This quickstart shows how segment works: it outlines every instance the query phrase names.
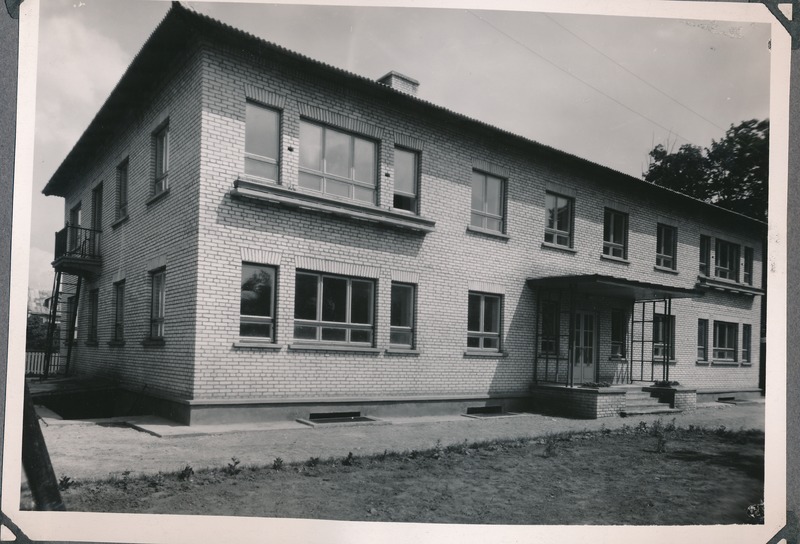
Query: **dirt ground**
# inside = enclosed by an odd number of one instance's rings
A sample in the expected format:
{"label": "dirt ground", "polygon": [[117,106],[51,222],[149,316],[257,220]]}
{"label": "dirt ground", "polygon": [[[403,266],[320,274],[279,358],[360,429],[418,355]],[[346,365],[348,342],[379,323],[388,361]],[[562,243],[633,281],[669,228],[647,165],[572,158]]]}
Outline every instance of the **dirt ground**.
{"label": "dirt ground", "polygon": [[[356,455],[376,454],[388,451],[422,450],[434,447],[439,440],[443,446],[486,440],[525,437],[540,437],[555,432],[620,428],[624,425],[635,426],[639,421],[654,422],[659,416],[644,416],[590,420],[577,420],[532,414],[517,417],[477,419],[463,417],[388,419],[391,424],[358,426],[281,429],[167,438],[161,438],[126,427],[110,424],[41,425],[57,478],[68,477],[74,480],[105,478],[130,471],[132,475],[179,471],[188,464],[195,469],[225,467],[234,456],[244,465],[271,465],[278,456],[287,463],[304,461],[312,457],[342,457],[351,452]],[[764,403],[756,402],[737,405],[718,405],[675,415],[675,424],[684,427],[691,425],[717,427],[723,425],[728,429],[764,429]],[[671,417],[661,418],[664,422],[672,421]]]}

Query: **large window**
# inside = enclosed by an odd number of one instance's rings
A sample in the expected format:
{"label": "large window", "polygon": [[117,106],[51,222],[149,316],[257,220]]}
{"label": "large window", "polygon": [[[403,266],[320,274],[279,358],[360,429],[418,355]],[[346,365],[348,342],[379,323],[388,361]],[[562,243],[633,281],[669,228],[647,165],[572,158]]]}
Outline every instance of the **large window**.
{"label": "large window", "polygon": [[753,285],[753,248],[749,247],[744,247],[744,263],[743,278],[743,282],[749,285]]}
{"label": "large window", "polygon": [[415,285],[407,284],[393,282],[391,293],[391,315],[390,346],[399,348],[412,349],[414,346],[414,317]]}
{"label": "large window", "polygon": [[611,309],[611,353],[612,357],[624,358],[626,354],[627,324],[626,313],[623,309]]}
{"label": "large window", "polygon": [[749,324],[743,324],[742,329],[742,363],[750,363],[752,355],[751,347],[752,335],[752,326]]}
{"label": "large window", "polygon": [[559,348],[560,322],[560,317],[559,304],[555,301],[543,301],[540,315],[541,323],[541,332],[542,336],[540,346],[541,352],[551,354],[558,354]]}
{"label": "large window", "polygon": [[120,342],[124,341],[124,314],[125,282],[121,281],[114,284],[114,325],[112,341],[115,342]]}
{"label": "large window", "polygon": [[467,348],[474,349],[500,350],[501,307],[501,296],[470,292],[468,300],[468,327]]}
{"label": "large window", "polygon": [[604,215],[604,231],[603,254],[609,256],[627,260],[628,214],[606,208]]}
{"label": "large window", "polygon": [[395,168],[395,172],[393,206],[394,208],[416,213],[418,212],[418,196],[419,184],[418,180],[419,164],[419,155],[415,152],[400,148],[395,148],[394,162]]}
{"label": "large window", "polygon": [[150,325],[150,339],[162,339],[164,335],[165,299],[165,281],[166,271],[162,269],[151,273],[151,302]]}
{"label": "large window", "polygon": [[280,114],[276,111],[247,101],[246,106],[245,157],[245,173],[261,178],[278,181],[279,142],[280,138]]}
{"label": "large window", "polygon": [[655,314],[653,325],[653,357],[655,361],[664,360],[674,360],[675,356],[675,315]]}
{"label": "large window", "polygon": [[98,322],[99,300],[99,289],[94,289],[89,291],[88,304],[88,323],[87,342],[92,343],[97,343],[98,337]]}
{"label": "large window", "polygon": [[167,177],[169,168],[169,125],[165,125],[153,134],[154,152],[154,162],[155,166],[153,188],[152,192],[154,196],[164,192],[168,187]]}
{"label": "large window", "polygon": [[545,242],[548,243],[566,247],[572,247],[573,239],[573,199],[548,192],[546,195],[545,206],[546,210],[545,231]]}
{"label": "large window", "polygon": [[720,239],[716,239],[716,246],[715,275],[720,278],[738,281],[739,273],[740,246]]}
{"label": "large window", "polygon": [[257,337],[274,341],[274,300],[276,272],[274,268],[255,264],[243,263],[241,275],[240,302],[240,337]]}
{"label": "large window", "polygon": [[701,361],[708,361],[708,319],[698,319],[697,340],[697,359]]}
{"label": "large window", "polygon": [[699,260],[699,273],[705,276],[710,275],[710,250],[711,244],[710,237],[705,235],[700,235]]}
{"label": "large window", "polygon": [[504,179],[473,170],[472,178],[471,216],[470,225],[492,231],[503,232],[504,228]]}
{"label": "large window", "polygon": [[728,361],[736,361],[737,343],[737,337],[738,325],[734,323],[719,321],[715,321],[713,333],[713,356],[715,360]]}
{"label": "large window", "polygon": [[677,239],[677,229],[671,226],[658,223],[657,229],[656,267],[676,270]]}
{"label": "large window", "polygon": [[116,198],[116,202],[115,219],[118,220],[128,216],[128,186],[129,160],[126,159],[116,167],[116,187],[117,191]]}
{"label": "large window", "polygon": [[333,196],[374,204],[376,200],[377,155],[375,142],[327,127],[301,121],[300,126],[300,163],[299,186]]}
{"label": "large window", "polygon": [[371,346],[373,342],[374,322],[374,300],[375,282],[371,280],[304,272],[296,272],[294,339],[301,341],[332,343],[344,343],[358,345]]}

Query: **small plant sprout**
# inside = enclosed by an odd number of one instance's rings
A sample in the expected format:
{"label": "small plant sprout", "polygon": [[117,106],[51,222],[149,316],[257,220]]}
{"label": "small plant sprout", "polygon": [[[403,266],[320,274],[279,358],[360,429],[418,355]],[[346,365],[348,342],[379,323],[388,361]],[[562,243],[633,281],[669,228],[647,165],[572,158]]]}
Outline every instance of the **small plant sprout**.
{"label": "small plant sprout", "polygon": [[319,457],[315,457],[311,456],[306,462],[305,465],[308,467],[312,468],[318,466],[320,459]]}
{"label": "small plant sprout", "polygon": [[284,460],[280,457],[276,457],[278,458],[275,458],[272,464],[272,469],[278,471],[282,470],[284,467]]}
{"label": "small plant sprout", "polygon": [[351,466],[354,464],[354,460],[355,460],[352,452],[349,452],[346,458],[342,461],[342,465],[347,466]]}
{"label": "small plant sprout", "polygon": [[74,481],[69,477],[65,475],[59,479],[58,484],[58,489],[61,491],[65,491],[71,487],[73,485]]}
{"label": "small plant sprout", "polygon": [[194,474],[193,466],[187,464],[178,474],[178,481],[190,481]]}
{"label": "small plant sprout", "polygon": [[236,457],[232,457],[231,462],[227,464],[227,466],[225,470],[228,475],[232,476],[238,474],[242,470],[240,466],[240,460]]}

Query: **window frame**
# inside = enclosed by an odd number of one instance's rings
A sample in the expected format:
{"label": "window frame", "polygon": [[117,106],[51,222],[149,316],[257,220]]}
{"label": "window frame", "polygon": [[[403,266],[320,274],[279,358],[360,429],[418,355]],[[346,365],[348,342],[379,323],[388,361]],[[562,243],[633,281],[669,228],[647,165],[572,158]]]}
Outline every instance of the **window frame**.
{"label": "window frame", "polygon": [[[300,148],[300,154],[298,166],[298,185],[301,189],[315,192],[328,197],[361,204],[376,206],[379,201],[379,178],[378,174],[380,164],[379,157],[380,141],[348,130],[302,118],[300,120],[301,133],[304,124],[316,127],[322,130],[320,144],[321,154],[320,158],[322,170],[316,170],[302,164],[302,157],[304,146],[301,136],[299,144]],[[349,178],[327,172],[328,154],[327,139],[329,131],[345,135],[349,138],[348,148],[349,152],[348,161]],[[372,184],[355,179],[355,147],[357,139],[366,142],[373,146],[373,161]],[[328,181],[332,181],[349,185],[348,193],[353,195],[346,197],[326,190]],[[301,183],[303,173],[320,178],[321,190],[314,189]],[[371,201],[355,198],[355,188],[369,189],[372,193]]]}
{"label": "window frame", "polygon": [[[656,267],[669,270],[677,270],[677,259],[678,231],[677,227],[663,223],[657,223],[656,250]],[[668,247],[665,238],[667,232],[671,232],[672,240]]]}
{"label": "window frame", "polygon": [[708,361],[709,350],[708,352],[709,343],[708,339],[709,335],[709,320],[706,318],[698,318],[697,337],[697,359],[700,361]]}
{"label": "window frame", "polygon": [[706,277],[710,276],[711,264],[711,237],[707,235],[700,235],[699,250],[699,273]]}
{"label": "window frame", "polygon": [[[558,247],[573,248],[574,242],[575,198],[551,191],[546,191],[545,198],[545,226],[544,243]],[[555,226],[558,224],[558,205],[560,200],[564,200],[568,205],[568,231],[560,230]],[[548,197],[554,197],[554,206],[551,214],[551,209],[548,204]],[[565,244],[559,242],[559,237],[566,238],[568,242]],[[551,225],[551,215],[553,220]],[[551,237],[550,241],[547,237]]]}
{"label": "window frame", "polygon": [[[715,277],[722,279],[736,282],[740,282],[740,269],[741,247],[739,244],[719,238],[715,238]],[[726,257],[726,262],[722,263],[721,254]],[[722,248],[728,249],[727,254]]]}
{"label": "window frame", "polygon": [[[297,270],[295,276],[295,304],[293,338],[295,343],[302,344],[338,345],[360,347],[374,347],[376,332],[376,313],[375,309],[377,286],[376,279],[349,276],[304,270]],[[323,320],[324,286],[324,279],[346,280],[346,322]],[[316,277],[316,320],[297,318],[297,278],[302,275]],[[352,323],[353,290],[352,290],[353,282],[362,282],[371,285],[370,299],[368,305],[370,323]],[[346,340],[339,340],[323,339],[323,332],[325,328],[346,330]],[[297,337],[297,327],[312,327],[316,329],[314,339]],[[352,341],[352,331],[369,331],[371,339],[367,342]]]}
{"label": "window frame", "polygon": [[[256,101],[248,99],[245,105],[245,126],[244,171],[245,175],[260,179],[278,183],[280,180],[280,165],[282,122],[282,112],[278,109],[264,105]],[[248,114],[251,108],[256,108],[274,115],[276,133],[275,134],[276,149],[274,158],[249,151],[248,146],[247,130],[249,117]],[[248,160],[275,166],[275,177],[273,178],[262,176],[252,172],[248,171]]]}
{"label": "window frame", "polygon": [[539,345],[540,353],[554,355],[558,355],[560,347],[560,340],[561,319],[560,306],[557,300],[545,300],[541,302],[540,318],[541,337]]}
{"label": "window frame", "polygon": [[753,267],[754,265],[754,251],[752,247],[744,246],[744,262],[742,278],[743,283],[749,285],[753,285],[754,271]]}
{"label": "window frame", "polygon": [[[738,323],[718,320],[715,320],[713,327],[713,357],[714,361],[725,362],[738,362]],[[721,338],[721,331],[725,331],[725,338]],[[725,341],[727,345],[720,345],[720,341]]]}
{"label": "window frame", "polygon": [[[669,329],[669,352],[666,358],[667,362],[675,360],[675,338],[676,320],[674,314],[666,314],[656,313],[653,317],[653,358],[654,362],[660,362],[664,360],[664,355],[661,350],[665,349],[667,344],[663,341],[667,336],[664,332],[664,324],[667,324]],[[659,320],[661,323],[659,326]]]}
{"label": "window frame", "polygon": [[153,197],[164,193],[169,189],[168,178],[170,164],[170,137],[169,122],[166,122],[152,133],[153,144],[153,156],[154,160],[153,171],[153,181],[151,193]]}
{"label": "window frame", "polygon": [[114,319],[112,337],[112,342],[124,342],[124,312],[125,280],[122,280],[113,284],[114,292]]}
{"label": "window frame", "polygon": [[[479,330],[470,330],[469,325],[469,302],[468,305],[467,328],[467,350],[471,351],[490,352],[501,352],[503,345],[502,340],[503,320],[503,295],[473,291],[468,291],[468,297],[476,296],[480,298],[479,313],[480,311]],[[495,317],[497,322],[498,328],[497,332],[487,332],[485,321],[485,304],[487,299],[495,299],[497,302],[497,313]],[[485,345],[487,339],[495,339],[497,343],[496,347],[488,346]],[[478,347],[468,345],[471,339],[478,339]]]}
{"label": "window frame", "polygon": [[150,272],[151,280],[150,317],[149,340],[162,340],[164,337],[166,291],[166,268],[161,268]]}
{"label": "window frame", "polygon": [[[419,213],[420,168],[421,158],[421,154],[419,151],[396,145],[394,149],[394,163],[393,202],[393,209],[415,214]],[[413,175],[412,183],[414,190],[413,194],[403,191],[398,191],[397,187],[398,183],[397,168],[397,158],[398,152],[409,154],[413,159],[412,175]],[[411,207],[406,207],[398,206],[398,197],[402,198],[411,199]]]}
{"label": "window frame", "polygon": [[[625,260],[628,260],[628,240],[629,218],[628,213],[623,212],[610,208],[604,208],[604,215],[603,246],[603,255],[607,257]],[[622,241],[618,241],[614,240],[614,229],[615,225],[618,221],[622,221]],[[621,252],[616,256],[615,251]]]}
{"label": "window frame", "polygon": [[[259,341],[271,343],[276,343],[276,337],[275,314],[276,309],[278,272],[277,267],[246,261],[241,262],[240,287],[239,326],[239,337],[251,341]],[[242,287],[244,282],[246,267],[250,267],[270,271],[271,283],[270,299],[267,310],[268,315],[252,315],[243,313]],[[242,327],[246,325],[266,325],[270,333],[266,335],[251,335],[242,333]]]}
{"label": "window frame", "polygon": [[88,295],[88,318],[87,337],[86,342],[89,344],[96,344],[98,341],[98,324],[99,320],[98,316],[99,312],[99,288],[89,290]]}
{"label": "window frame", "polygon": [[741,351],[741,363],[752,363],[752,324],[742,324]]}
{"label": "window frame", "polygon": [[[610,337],[611,355],[612,358],[625,359],[627,355],[627,336],[628,326],[627,312],[621,308],[611,308],[611,333]],[[619,319],[618,330],[621,334],[621,338],[615,338],[615,319]],[[615,348],[619,348],[618,353],[615,353]]]}
{"label": "window frame", "polygon": [[[416,345],[416,293],[417,289],[416,285],[409,283],[393,281],[391,285],[390,318],[390,337],[389,346],[393,349],[402,349],[413,350]],[[410,323],[409,325],[397,325],[394,323],[395,319],[395,288],[402,289],[406,289],[411,292],[407,295],[410,305],[408,312]],[[409,334],[411,341],[408,343],[393,342],[392,339],[394,334]]]}
{"label": "window frame", "polygon": [[128,200],[129,166],[129,158],[126,158],[118,164],[116,168],[116,195],[115,220],[119,220],[128,216]]}
{"label": "window frame", "polygon": [[[506,202],[507,180],[508,179],[473,168],[471,179],[470,222],[470,226],[481,230],[503,234],[506,232]],[[500,215],[487,211],[489,179],[496,180],[500,182],[500,193],[499,197],[500,211]],[[479,176],[482,183],[481,198],[481,209],[477,209],[472,206],[475,199],[476,185],[475,187],[476,175]],[[500,225],[499,230],[488,226],[489,220],[499,221]],[[476,219],[480,219],[480,225],[474,225]]]}

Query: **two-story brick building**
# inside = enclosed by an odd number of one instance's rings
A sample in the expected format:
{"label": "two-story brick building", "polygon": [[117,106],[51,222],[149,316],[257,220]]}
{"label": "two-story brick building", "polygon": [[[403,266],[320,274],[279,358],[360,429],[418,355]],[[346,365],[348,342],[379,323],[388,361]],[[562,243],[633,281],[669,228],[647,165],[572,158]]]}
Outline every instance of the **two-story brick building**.
{"label": "two-story brick building", "polygon": [[69,345],[71,371],[114,379],[124,390],[149,400],[156,411],[187,423],[305,417],[312,413],[360,411],[365,414],[450,412],[488,405],[515,408],[586,383],[643,384],[669,378],[709,396],[757,393],[764,225],[469,118],[415,97],[416,81],[395,72],[375,82],[281,48],[174,3],[43,192],[65,198],[67,227],[59,235],[54,265],[63,277],[82,278],[67,313],[77,316],[77,340]]}

